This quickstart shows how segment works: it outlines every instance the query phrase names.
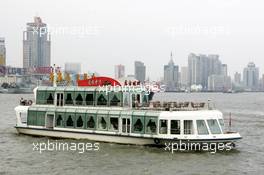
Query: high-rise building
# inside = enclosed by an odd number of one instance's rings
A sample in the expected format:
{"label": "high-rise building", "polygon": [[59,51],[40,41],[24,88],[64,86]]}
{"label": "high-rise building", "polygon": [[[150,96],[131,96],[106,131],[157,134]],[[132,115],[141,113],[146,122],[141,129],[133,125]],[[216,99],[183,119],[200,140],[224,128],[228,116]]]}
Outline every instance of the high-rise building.
{"label": "high-rise building", "polygon": [[179,85],[179,68],[178,66],[174,64],[172,56],[172,52],[171,54],[171,58],[168,64],[164,66],[164,83],[166,86],[166,90],[169,91],[176,91],[178,89]]}
{"label": "high-rise building", "polygon": [[236,72],[234,75],[234,83],[239,84],[237,85],[241,84],[241,73]]}
{"label": "high-rise building", "polygon": [[6,66],[6,54],[5,39],[4,38],[0,38],[0,66]]}
{"label": "high-rise building", "polygon": [[187,87],[188,85],[188,67],[186,66],[182,67],[181,66],[180,79],[181,87]]}
{"label": "high-rise building", "polygon": [[69,73],[70,74],[80,74],[81,72],[81,63],[77,63],[69,62],[67,63],[65,63],[65,72]]}
{"label": "high-rise building", "polygon": [[244,68],[243,75],[243,83],[245,87],[246,88],[250,90],[256,90],[258,89],[259,75],[259,68],[257,68],[253,62],[252,62],[248,63],[248,64],[246,68]]}
{"label": "high-rise building", "polygon": [[223,76],[227,76],[227,67],[224,63],[223,65],[219,59],[219,55],[212,55],[214,54],[208,55],[209,56],[203,54],[197,55],[196,55],[192,53],[188,55],[188,78],[189,86],[196,85],[201,85],[205,91],[206,90],[208,89],[208,77],[212,75],[221,75],[223,72]]}
{"label": "high-rise building", "polygon": [[188,69],[189,85],[202,85],[203,89],[207,89],[208,73],[209,72],[208,65],[208,57],[205,55],[196,55],[192,53],[188,56]]}
{"label": "high-rise building", "polygon": [[27,23],[27,26],[26,31],[23,32],[23,68],[42,67],[49,67],[50,65],[50,36],[47,31],[47,24],[43,23],[40,17],[34,17],[34,22]]}
{"label": "high-rise building", "polygon": [[209,55],[208,56],[208,60],[209,58],[208,63],[209,61],[208,70],[209,68],[208,72],[209,70],[208,74],[211,75],[220,75],[221,73],[222,68],[222,64],[220,60],[219,59],[219,55],[213,54]]}
{"label": "high-rise building", "polygon": [[119,79],[125,77],[125,66],[120,64],[119,65],[115,65],[115,79]]}
{"label": "high-rise building", "polygon": [[200,66],[199,59],[195,54],[191,53],[190,55],[189,53],[188,60],[188,76],[189,86],[193,85],[197,85],[201,84],[200,70]]}
{"label": "high-rise building", "polygon": [[264,91],[264,74],[262,74],[261,83],[261,90]]}
{"label": "high-rise building", "polygon": [[221,75],[226,76],[228,76],[227,65],[228,64],[222,64],[221,67]]}
{"label": "high-rise building", "polygon": [[146,78],[146,67],[143,62],[139,61],[135,61],[134,67],[135,66],[134,72],[135,78],[141,82],[141,83],[145,83],[144,82]]}
{"label": "high-rise building", "polygon": [[231,90],[232,86],[231,84],[231,80],[230,76],[218,75],[213,74],[208,77],[208,90],[211,91],[215,91],[219,92],[220,91],[227,91]]}

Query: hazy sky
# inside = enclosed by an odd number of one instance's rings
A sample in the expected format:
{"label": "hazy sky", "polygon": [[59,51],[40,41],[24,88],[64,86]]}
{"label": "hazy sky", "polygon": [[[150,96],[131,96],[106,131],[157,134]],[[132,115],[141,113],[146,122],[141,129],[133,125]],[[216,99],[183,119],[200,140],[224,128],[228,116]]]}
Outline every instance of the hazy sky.
{"label": "hazy sky", "polygon": [[[126,74],[134,74],[134,60],[141,60],[146,64],[148,76],[155,80],[163,76],[163,65],[168,63],[171,50],[174,56],[174,62],[181,66],[187,65],[188,53],[219,54],[222,62],[228,64],[229,72],[241,71],[249,61],[254,61],[263,73],[264,67],[264,0],[140,0],[37,0],[1,0],[0,7],[0,37],[5,37],[7,52],[7,65],[22,66],[22,32],[26,27],[26,22],[32,22],[34,16],[39,15],[44,22],[48,24],[52,30],[51,47],[51,61],[64,67],[64,62],[81,62],[83,71],[89,70],[98,72],[102,75],[114,76],[114,64],[122,64],[126,65]],[[61,28],[65,32],[58,32]]]}

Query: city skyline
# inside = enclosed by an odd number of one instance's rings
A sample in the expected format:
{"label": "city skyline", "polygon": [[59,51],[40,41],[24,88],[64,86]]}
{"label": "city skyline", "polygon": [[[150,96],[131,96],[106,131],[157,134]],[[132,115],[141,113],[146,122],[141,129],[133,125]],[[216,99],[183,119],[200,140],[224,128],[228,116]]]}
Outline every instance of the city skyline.
{"label": "city skyline", "polygon": [[[75,27],[83,27],[89,29],[88,34],[84,36],[75,35],[69,32],[63,34],[53,33],[52,38],[53,43],[52,47],[51,62],[60,66],[74,58],[78,62],[82,62],[84,70],[97,71],[104,75],[113,76],[113,72],[109,67],[119,64],[128,65],[132,64],[136,60],[141,60],[148,66],[152,66],[147,71],[147,76],[155,80],[159,79],[163,73],[161,66],[167,58],[168,53],[172,50],[174,54],[176,65],[187,66],[186,58],[190,52],[198,53],[215,54],[220,55],[222,61],[228,65],[231,76],[236,72],[242,72],[245,65],[249,62],[253,62],[259,66],[260,70],[264,70],[262,51],[264,31],[262,24],[256,21],[262,21],[263,17],[259,2],[253,3],[249,1],[215,2],[216,1],[197,2],[193,1],[177,2],[170,1],[166,2],[153,2],[151,7],[149,7],[149,1],[139,3],[123,2],[112,2],[102,1],[107,6],[101,6],[99,2],[83,1],[78,1],[81,3],[75,3],[75,1],[66,1],[62,7],[59,2],[50,1],[40,2],[37,4],[32,1],[23,2],[19,1],[11,0],[2,3],[3,10],[1,12],[0,18],[2,25],[0,36],[5,37],[6,41],[6,47],[8,51],[7,58],[7,65],[10,65],[22,67],[22,37],[21,32],[24,28],[25,23],[31,20],[36,13],[52,28],[67,27],[71,29]],[[54,9],[49,8],[53,4],[60,9],[61,13]],[[126,73],[133,73],[133,67],[126,69]],[[243,13],[246,7],[251,13]],[[67,12],[62,9],[70,8],[73,10]],[[225,16],[220,15],[225,8]],[[198,13],[189,13],[190,9]],[[20,12],[20,15],[13,15],[15,12]],[[134,7],[138,7],[137,11],[133,11]],[[104,62],[106,64],[100,64],[105,60],[112,60]],[[232,14],[235,9],[237,14]],[[25,6],[22,10],[19,6]],[[146,7],[149,13],[145,13]],[[8,14],[8,20],[6,20],[6,14]],[[159,6],[163,3],[164,7]],[[209,16],[207,12],[211,12]],[[192,14],[200,14],[195,16]]]}

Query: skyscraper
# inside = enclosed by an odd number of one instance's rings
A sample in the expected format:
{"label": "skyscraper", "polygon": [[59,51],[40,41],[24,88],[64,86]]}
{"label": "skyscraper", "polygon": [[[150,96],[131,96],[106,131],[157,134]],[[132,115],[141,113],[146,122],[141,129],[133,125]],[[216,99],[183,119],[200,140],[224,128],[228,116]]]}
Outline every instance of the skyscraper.
{"label": "skyscraper", "polygon": [[221,73],[222,68],[222,64],[220,60],[219,59],[219,55],[213,54],[209,55],[208,56],[209,61],[208,65],[209,63],[208,68],[208,74],[211,75],[220,75]]}
{"label": "skyscraper", "polygon": [[125,66],[120,64],[119,65],[115,65],[115,79],[119,79],[125,77]]}
{"label": "skyscraper", "polygon": [[[221,75],[225,77],[227,76],[227,65],[221,63],[219,59],[219,55],[212,54],[207,56],[207,55],[202,54],[198,55],[191,53],[188,57],[188,78],[189,86],[194,85],[202,85],[202,86],[204,90],[208,90],[208,78],[211,76],[213,77],[209,80],[211,80],[217,77],[218,76],[212,76],[213,75]],[[226,78],[221,78],[224,79]],[[220,82],[222,81],[217,81]]]}
{"label": "skyscraper", "polygon": [[227,64],[222,64],[221,67],[221,75],[226,76],[228,76],[227,69]]}
{"label": "skyscraper", "polygon": [[179,86],[178,84],[179,80],[179,68],[178,66],[174,64],[172,56],[172,52],[171,54],[171,58],[168,64],[164,66],[164,82],[166,86],[166,90],[169,91],[176,91]]}
{"label": "skyscraper", "polygon": [[6,52],[5,43],[5,39],[4,38],[0,38],[0,66],[6,66]]}
{"label": "skyscraper", "polygon": [[34,17],[34,22],[28,23],[27,22],[27,26],[26,31],[23,32],[23,67],[25,68],[40,67],[49,67],[50,65],[50,36],[47,31],[47,24],[43,23],[40,17]]}
{"label": "skyscraper", "polygon": [[243,81],[245,88],[249,89],[250,90],[256,90],[258,89],[259,75],[259,68],[257,68],[253,62],[252,62],[248,63],[248,64],[246,68],[244,68],[243,75]]}
{"label": "skyscraper", "polygon": [[134,72],[135,70],[134,74],[136,79],[143,83],[144,83],[144,82],[146,78],[146,67],[143,62],[139,61],[135,61],[135,67]]}
{"label": "skyscraper", "polygon": [[180,77],[181,87],[187,87],[188,85],[188,67],[186,66],[182,67],[181,68]]}
{"label": "skyscraper", "polygon": [[241,84],[241,73],[236,72],[234,75],[234,83],[239,84]]}
{"label": "skyscraper", "polygon": [[208,74],[208,57],[205,55],[196,55],[192,53],[188,56],[188,69],[189,85],[203,85],[201,86],[205,89],[207,88]]}

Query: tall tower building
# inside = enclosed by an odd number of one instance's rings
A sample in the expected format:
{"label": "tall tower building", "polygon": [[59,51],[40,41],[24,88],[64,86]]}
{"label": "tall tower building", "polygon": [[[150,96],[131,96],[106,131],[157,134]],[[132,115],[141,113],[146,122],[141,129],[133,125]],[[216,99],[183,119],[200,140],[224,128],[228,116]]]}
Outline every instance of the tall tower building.
{"label": "tall tower building", "polygon": [[248,63],[248,64],[246,68],[244,68],[243,75],[243,82],[245,87],[251,90],[256,90],[258,89],[259,77],[259,68],[257,68],[253,62],[252,62]]}
{"label": "tall tower building", "polygon": [[43,23],[40,17],[34,17],[34,22],[28,23],[27,22],[27,26],[26,31],[23,32],[23,67],[25,68],[40,67],[49,67],[50,65],[50,57],[51,59],[50,50],[50,35],[48,34],[47,25]]}
{"label": "tall tower building", "polygon": [[189,85],[202,85],[203,88],[207,88],[208,75],[209,71],[208,66],[208,57],[205,55],[196,55],[192,53],[188,55],[188,77]]}
{"label": "tall tower building", "polygon": [[5,38],[0,38],[0,66],[6,66],[6,53],[5,42]]}
{"label": "tall tower building", "polygon": [[119,65],[115,65],[115,79],[119,79],[125,77],[125,66],[120,64]]}
{"label": "tall tower building", "polygon": [[134,72],[135,70],[134,74],[136,79],[143,83],[144,83],[144,82],[146,78],[146,67],[143,62],[139,61],[135,61],[134,67],[135,66]]}
{"label": "tall tower building", "polygon": [[164,82],[166,86],[166,90],[169,91],[176,91],[179,86],[178,84],[179,80],[179,68],[178,66],[174,64],[172,56],[172,52],[171,54],[171,58],[168,64],[164,66]]}
{"label": "tall tower building", "polygon": [[228,76],[227,65],[228,64],[222,64],[221,67],[221,75],[226,76]]}
{"label": "tall tower building", "polygon": [[188,85],[188,67],[186,66],[187,67],[183,66],[185,67],[181,67],[180,78],[181,86],[183,87],[187,87]]}
{"label": "tall tower building", "polygon": [[241,84],[241,73],[235,72],[234,77],[234,82],[237,84]]}

